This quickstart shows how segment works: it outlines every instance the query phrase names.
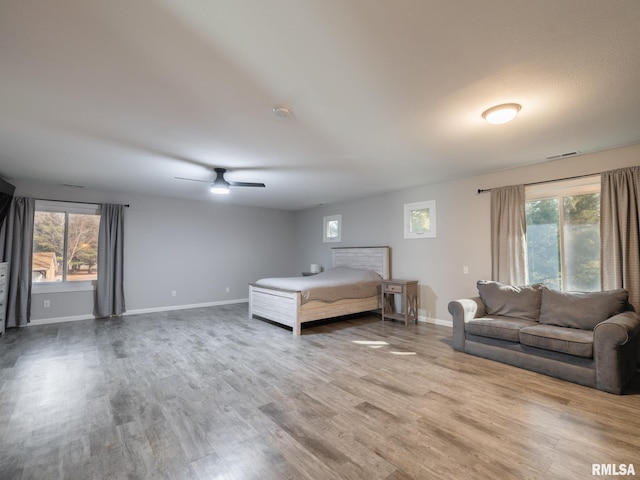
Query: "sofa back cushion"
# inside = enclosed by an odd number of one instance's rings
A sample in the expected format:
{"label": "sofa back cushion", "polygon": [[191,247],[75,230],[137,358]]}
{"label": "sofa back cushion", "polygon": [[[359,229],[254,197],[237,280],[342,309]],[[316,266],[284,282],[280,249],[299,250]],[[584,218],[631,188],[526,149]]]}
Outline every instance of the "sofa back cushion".
{"label": "sofa back cushion", "polygon": [[523,286],[516,286],[506,285],[499,282],[482,280],[477,282],[477,286],[479,294],[487,310],[487,314],[514,317],[529,320],[538,321],[540,313],[541,301],[542,285],[538,284]]}
{"label": "sofa back cushion", "polygon": [[597,324],[627,309],[628,291],[623,289],[599,292],[565,292],[544,288],[542,292],[542,299],[539,323],[586,330],[593,330]]}

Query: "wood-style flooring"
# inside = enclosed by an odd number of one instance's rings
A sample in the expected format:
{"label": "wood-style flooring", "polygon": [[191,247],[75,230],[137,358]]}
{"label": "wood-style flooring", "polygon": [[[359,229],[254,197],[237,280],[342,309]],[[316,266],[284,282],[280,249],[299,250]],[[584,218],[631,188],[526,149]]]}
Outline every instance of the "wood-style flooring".
{"label": "wood-style flooring", "polygon": [[281,327],[247,317],[247,304],[238,304],[8,330],[0,340],[0,479],[13,479],[234,479],[555,479],[606,478],[592,476],[592,464],[631,464],[640,477],[640,383],[636,378],[626,395],[617,396],[451,350],[451,328],[429,324],[409,325],[368,316],[304,329],[301,338]]}

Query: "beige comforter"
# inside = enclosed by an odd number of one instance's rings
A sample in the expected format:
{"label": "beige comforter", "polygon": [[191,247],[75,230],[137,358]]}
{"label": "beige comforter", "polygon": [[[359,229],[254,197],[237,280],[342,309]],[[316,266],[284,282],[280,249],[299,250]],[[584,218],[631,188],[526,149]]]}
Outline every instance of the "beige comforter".
{"label": "beige comforter", "polygon": [[365,298],[377,295],[377,287],[381,282],[382,277],[375,271],[345,267],[335,267],[313,276],[265,278],[257,281],[255,285],[265,287],[297,292],[301,292],[301,304],[313,300],[328,302],[334,302],[338,300],[349,298]]}

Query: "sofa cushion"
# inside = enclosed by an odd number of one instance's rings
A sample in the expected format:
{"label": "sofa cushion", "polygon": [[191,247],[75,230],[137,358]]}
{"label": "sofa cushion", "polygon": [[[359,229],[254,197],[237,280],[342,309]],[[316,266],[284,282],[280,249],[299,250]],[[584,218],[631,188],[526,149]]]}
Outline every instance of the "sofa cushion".
{"label": "sofa cushion", "polygon": [[625,310],[627,306],[628,294],[627,290],[623,289],[600,292],[565,292],[544,288],[542,292],[542,300],[539,320],[541,324],[553,325],[578,329],[591,330],[599,323]]}
{"label": "sofa cushion", "polygon": [[508,317],[496,316],[487,316],[489,317],[476,318],[465,323],[465,328],[468,333],[475,335],[500,339],[515,342],[519,342],[519,330],[525,327],[539,324],[534,321]]}
{"label": "sofa cushion", "polygon": [[592,330],[581,330],[573,328],[569,328],[550,325],[539,325],[524,327],[519,332],[520,344],[544,349],[586,358],[593,358],[593,342],[594,336]]}
{"label": "sofa cushion", "polygon": [[499,282],[482,280],[477,282],[478,293],[486,307],[488,315],[495,315],[513,317],[529,320],[537,321],[540,313],[542,285],[538,284],[523,286],[516,286],[506,285]]}

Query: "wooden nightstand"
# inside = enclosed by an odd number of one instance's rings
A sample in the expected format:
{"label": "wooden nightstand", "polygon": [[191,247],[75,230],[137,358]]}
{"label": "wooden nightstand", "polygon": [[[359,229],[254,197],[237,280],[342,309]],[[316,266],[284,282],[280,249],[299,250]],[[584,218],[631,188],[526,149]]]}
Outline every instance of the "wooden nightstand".
{"label": "wooden nightstand", "polygon": [[[407,326],[410,319],[417,323],[418,315],[418,280],[387,279],[382,281],[382,306],[381,310],[382,322],[386,319],[390,319],[403,320]],[[401,311],[395,311],[395,295],[401,295]]]}

